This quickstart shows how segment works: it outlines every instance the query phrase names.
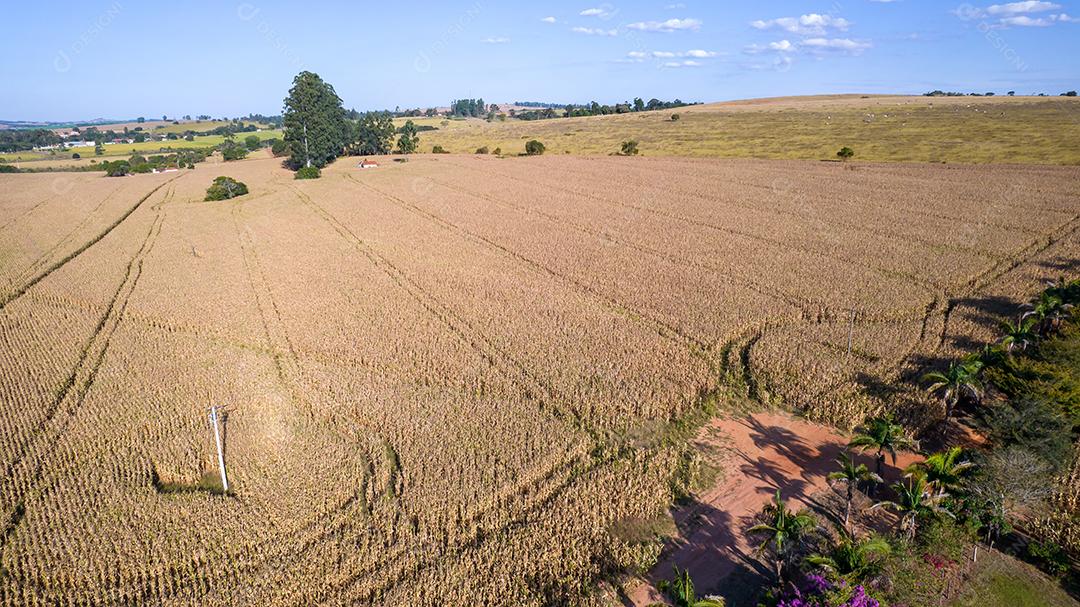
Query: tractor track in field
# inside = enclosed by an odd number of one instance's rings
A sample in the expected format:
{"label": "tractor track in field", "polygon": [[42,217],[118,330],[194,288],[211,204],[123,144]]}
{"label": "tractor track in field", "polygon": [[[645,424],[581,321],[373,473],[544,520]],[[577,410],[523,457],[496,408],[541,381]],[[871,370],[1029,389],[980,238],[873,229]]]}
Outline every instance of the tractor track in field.
{"label": "tractor track in field", "polygon": [[[5,499],[12,498],[12,512],[25,511],[30,492],[44,495],[50,491],[55,479],[49,486],[42,488],[44,466],[58,445],[60,439],[81,408],[104,362],[114,333],[124,318],[127,305],[142,273],[144,261],[153,247],[165,218],[165,212],[159,209],[140,247],[128,263],[125,276],[80,354],[78,361],[48,409],[36,432],[18,447],[16,457],[6,466],[4,478],[0,481]],[[3,536],[7,541],[15,529],[11,529]],[[19,478],[29,479],[22,487],[18,482]],[[0,555],[6,546],[6,542],[0,548]]]}
{"label": "tractor track in field", "polygon": [[8,305],[18,299],[37,284],[54,272],[60,269],[106,237],[138,209],[152,196],[163,187],[181,176],[177,176],[156,186],[125,212],[115,221],[98,234],[72,252],[42,270],[22,286],[0,298],[0,312]]}

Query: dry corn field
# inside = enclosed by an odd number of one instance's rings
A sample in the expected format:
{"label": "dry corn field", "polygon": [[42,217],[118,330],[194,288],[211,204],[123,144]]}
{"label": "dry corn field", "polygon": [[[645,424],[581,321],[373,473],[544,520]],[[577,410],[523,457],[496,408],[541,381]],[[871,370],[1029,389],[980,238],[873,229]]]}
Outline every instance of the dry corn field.
{"label": "dry corn field", "polygon": [[[878,165],[780,161],[544,157],[507,159],[453,155],[416,157],[363,172],[345,158],[314,181],[296,181],[271,158],[205,166],[179,173],[111,179],[88,173],[0,175],[0,453],[5,471],[0,483],[0,595],[6,605],[486,605],[578,603],[600,576],[643,557],[619,530],[664,512],[685,452],[677,429],[707,404],[744,395],[803,411],[810,418],[848,427],[885,408],[918,426],[941,413],[911,383],[927,366],[995,336],[997,317],[1041,287],[1039,282],[1080,268],[1080,168],[1068,167]],[[225,441],[231,496],[167,489],[196,486],[217,460],[206,411],[211,403],[226,407]],[[226,202],[202,202],[205,189],[219,173],[247,182],[251,194]]]}

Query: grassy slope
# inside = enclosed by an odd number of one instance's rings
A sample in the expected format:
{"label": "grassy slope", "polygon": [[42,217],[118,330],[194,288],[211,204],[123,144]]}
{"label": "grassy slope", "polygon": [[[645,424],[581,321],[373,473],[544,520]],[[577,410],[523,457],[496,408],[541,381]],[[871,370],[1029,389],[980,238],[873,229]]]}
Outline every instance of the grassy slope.
{"label": "grassy slope", "polygon": [[[163,148],[181,149],[186,148],[199,148],[216,146],[224,142],[224,136],[197,136],[191,143],[182,139],[171,141],[134,143],[130,144],[105,144],[103,157],[127,157],[136,152],[144,155],[158,153]],[[26,152],[0,154],[8,162],[22,162],[45,161],[69,159],[72,153],[78,153],[84,158],[95,158],[94,148],[90,147],[72,149],[52,155],[48,153]],[[262,140],[274,138],[281,138],[282,134],[281,130],[264,130],[259,132],[243,133],[236,134],[235,142],[242,143],[247,136],[252,135],[258,136]]]}
{"label": "grassy slope", "polygon": [[[621,141],[636,139],[643,155],[659,155],[809,159],[833,159],[840,146],[854,147],[857,160],[926,162],[1080,164],[1080,99],[1053,97],[936,98],[884,96],[837,96],[744,101],[644,113],[527,122],[523,121],[489,122],[478,120],[413,119],[416,123],[437,126],[440,130],[420,133],[422,152],[430,152],[432,145],[441,145],[451,152],[472,153],[480,146],[499,147],[507,154],[521,153],[528,138],[544,141],[549,153],[604,155],[618,151]],[[681,120],[671,122],[670,115],[678,113]]]}
{"label": "grassy slope", "polygon": [[1075,607],[1079,604],[1065,592],[1060,586],[1032,567],[996,551],[989,550],[980,552],[979,564],[963,595],[952,603],[950,607]]}

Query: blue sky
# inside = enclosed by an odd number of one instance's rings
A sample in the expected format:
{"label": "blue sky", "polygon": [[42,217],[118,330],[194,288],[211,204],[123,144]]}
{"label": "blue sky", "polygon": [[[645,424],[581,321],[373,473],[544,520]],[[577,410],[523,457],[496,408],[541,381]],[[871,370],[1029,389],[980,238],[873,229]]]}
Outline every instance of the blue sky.
{"label": "blue sky", "polygon": [[711,101],[756,97],[839,92],[918,93],[933,89],[1055,94],[1080,87],[1080,0],[966,4],[925,0],[758,1],[504,2],[492,0],[380,3],[317,1],[300,3],[271,0],[165,3],[124,0],[81,0],[77,2],[16,2],[4,7],[6,61],[0,63],[0,119],[57,120],[195,114],[234,116],[255,112],[277,114],[294,74],[303,69],[317,72],[334,85],[348,107],[362,109],[446,105],[452,98],[483,97],[486,101],[617,102],[635,97]]}

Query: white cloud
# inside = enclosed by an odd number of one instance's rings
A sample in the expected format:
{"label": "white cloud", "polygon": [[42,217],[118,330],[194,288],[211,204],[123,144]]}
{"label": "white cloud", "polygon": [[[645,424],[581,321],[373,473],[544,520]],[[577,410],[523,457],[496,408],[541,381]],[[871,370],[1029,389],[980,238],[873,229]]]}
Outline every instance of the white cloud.
{"label": "white cloud", "polygon": [[556,18],[553,16],[549,16],[541,19],[542,22],[546,23],[553,24],[557,22]]}
{"label": "white cloud", "polygon": [[670,4],[665,6],[665,10],[670,10],[685,9],[686,5],[683,3],[676,3],[674,4]]}
{"label": "white cloud", "polygon": [[685,60],[683,61],[665,62],[662,67],[669,68],[697,67],[699,67],[703,65],[699,62],[691,60]]}
{"label": "white cloud", "polygon": [[750,23],[752,27],[763,30],[775,28],[783,29],[789,32],[801,35],[824,35],[830,29],[845,31],[850,27],[851,23],[842,17],[812,13],[794,17],[785,17],[768,20],[757,20]]}
{"label": "white cloud", "polygon": [[583,10],[578,14],[581,16],[591,16],[606,19],[612,15],[612,11],[607,7],[596,7]]}
{"label": "white cloud", "polygon": [[652,51],[652,56],[656,58],[673,58],[679,56],[677,53],[664,51]]}
{"label": "white cloud", "polygon": [[1076,18],[1064,13],[1059,14],[1051,16],[1053,20],[1061,22],[1080,22],[1080,18]]}
{"label": "white cloud", "polygon": [[627,52],[627,56],[631,58],[643,59],[647,57],[649,54],[641,51],[632,51],[628,53]]}
{"label": "white cloud", "polygon": [[858,53],[869,48],[872,46],[869,42],[857,41],[845,38],[840,39],[814,38],[800,41],[799,46],[813,49],[836,50],[844,51],[852,53]]}
{"label": "white cloud", "polygon": [[502,44],[509,43],[510,39],[506,37],[490,37],[485,39],[481,41],[488,44]]}
{"label": "white cloud", "polygon": [[1025,1],[989,6],[985,11],[991,15],[1015,15],[1027,13],[1044,12],[1050,10],[1055,10],[1061,8],[1060,5],[1044,1],[1029,0]]}
{"label": "white cloud", "polygon": [[719,54],[714,51],[708,51],[697,49],[693,50],[689,50],[684,54],[689,57],[700,58],[708,58],[715,57]]}
{"label": "white cloud", "polygon": [[842,38],[832,38],[818,37],[803,40],[794,43],[786,39],[769,43],[765,45],[751,45],[744,48],[745,53],[750,54],[775,53],[782,56],[793,53],[811,53],[820,54],[826,52],[836,52],[857,55],[872,47],[871,42]]}
{"label": "white cloud", "polygon": [[589,35],[605,36],[609,36],[613,37],[618,35],[618,31],[615,29],[606,30],[601,28],[577,27],[573,27],[570,31],[577,33]]}
{"label": "white cloud", "polygon": [[652,21],[631,23],[627,27],[635,30],[647,32],[657,32],[670,33],[678,31],[697,31],[701,25],[701,21],[697,19],[682,19],[675,18],[662,21]]}
{"label": "white cloud", "polygon": [[1021,16],[1009,17],[1001,19],[1000,23],[1007,26],[1032,27],[1048,27],[1053,24],[1051,20],[1040,18],[1033,18],[1022,14]]}

